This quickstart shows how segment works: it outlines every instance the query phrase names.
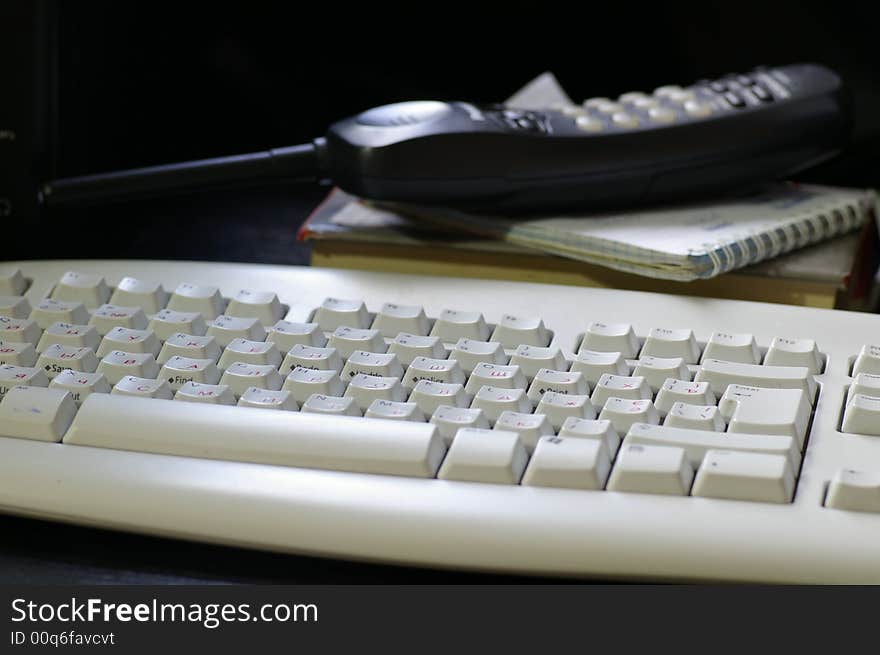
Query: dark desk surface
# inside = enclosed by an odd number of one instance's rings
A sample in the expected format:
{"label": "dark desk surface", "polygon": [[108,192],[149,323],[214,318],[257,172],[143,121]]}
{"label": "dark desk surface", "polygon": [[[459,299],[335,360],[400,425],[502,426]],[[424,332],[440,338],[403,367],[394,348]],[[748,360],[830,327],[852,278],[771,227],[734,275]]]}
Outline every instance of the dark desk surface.
{"label": "dark desk surface", "polygon": [[[0,515],[0,582],[43,584],[145,584],[244,583],[317,584],[328,583],[499,583],[536,581],[530,578],[493,576],[363,564],[316,558],[287,556],[134,535]],[[27,225],[1,257],[5,259],[95,258],[212,260],[300,265],[308,264],[308,248],[295,240],[296,229],[327,191],[308,188],[291,193],[275,190],[203,195],[131,205],[61,212],[41,219],[40,230]]]}

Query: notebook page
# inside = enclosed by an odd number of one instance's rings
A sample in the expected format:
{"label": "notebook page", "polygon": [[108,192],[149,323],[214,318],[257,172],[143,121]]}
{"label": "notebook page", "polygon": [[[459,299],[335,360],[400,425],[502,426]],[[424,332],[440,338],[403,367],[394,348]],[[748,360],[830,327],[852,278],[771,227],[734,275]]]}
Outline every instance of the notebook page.
{"label": "notebook page", "polygon": [[585,217],[562,217],[517,221],[510,229],[534,233],[545,232],[548,238],[557,238],[583,246],[585,242],[612,242],[617,244],[615,251],[652,251],[661,255],[686,256],[701,255],[767,234],[770,248],[779,252],[765,254],[770,256],[815,240],[814,235],[830,236],[835,233],[855,229],[863,217],[845,215],[836,221],[834,214],[842,212],[847,205],[860,205],[867,195],[864,190],[813,186],[778,185],[759,195],[720,202],[610,214],[597,214]]}

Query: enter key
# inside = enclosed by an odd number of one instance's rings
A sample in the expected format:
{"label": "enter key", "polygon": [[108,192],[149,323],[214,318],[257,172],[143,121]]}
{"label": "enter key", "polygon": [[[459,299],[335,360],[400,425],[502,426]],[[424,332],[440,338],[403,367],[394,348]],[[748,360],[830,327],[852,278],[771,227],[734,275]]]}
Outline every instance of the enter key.
{"label": "enter key", "polygon": [[724,393],[718,404],[719,411],[728,422],[728,432],[784,435],[796,438],[802,451],[811,414],[811,406],[807,396],[802,389],[788,389],[766,388],[730,384]]}

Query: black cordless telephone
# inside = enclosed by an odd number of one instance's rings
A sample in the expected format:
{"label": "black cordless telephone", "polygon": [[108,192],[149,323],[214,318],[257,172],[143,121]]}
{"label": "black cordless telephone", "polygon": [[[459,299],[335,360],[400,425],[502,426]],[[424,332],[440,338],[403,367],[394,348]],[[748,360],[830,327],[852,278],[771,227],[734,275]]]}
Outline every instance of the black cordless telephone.
{"label": "black cordless telephone", "polygon": [[812,63],[765,68],[686,86],[663,86],[650,93],[627,93],[616,99],[592,98],[582,104],[531,111],[461,102],[413,101],[378,107],[332,125],[325,136],[312,143],[259,153],[57,181],[43,187],[44,202],[57,203],[153,195],[157,193],[270,178],[291,179],[328,178],[348,192],[368,199],[449,206],[491,212],[537,211],[565,207],[587,208],[643,204],[725,192],[787,176],[836,154],[848,138],[851,120],[840,77],[827,68]]}

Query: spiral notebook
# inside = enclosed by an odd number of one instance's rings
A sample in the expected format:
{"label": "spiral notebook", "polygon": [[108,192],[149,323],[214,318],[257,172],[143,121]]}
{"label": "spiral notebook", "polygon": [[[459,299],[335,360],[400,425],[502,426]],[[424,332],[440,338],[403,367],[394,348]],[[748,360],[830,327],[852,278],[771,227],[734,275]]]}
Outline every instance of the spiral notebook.
{"label": "spiral notebook", "polygon": [[734,199],[622,212],[522,219],[479,216],[452,210],[401,205],[374,207],[359,202],[351,203],[333,218],[340,223],[363,222],[370,213],[378,220],[389,211],[402,217],[432,223],[460,233],[469,233],[502,240],[511,244],[651,277],[683,281],[713,277],[857,229],[877,213],[877,196],[872,190],[852,189],[787,183],[772,186],[760,192]]}

